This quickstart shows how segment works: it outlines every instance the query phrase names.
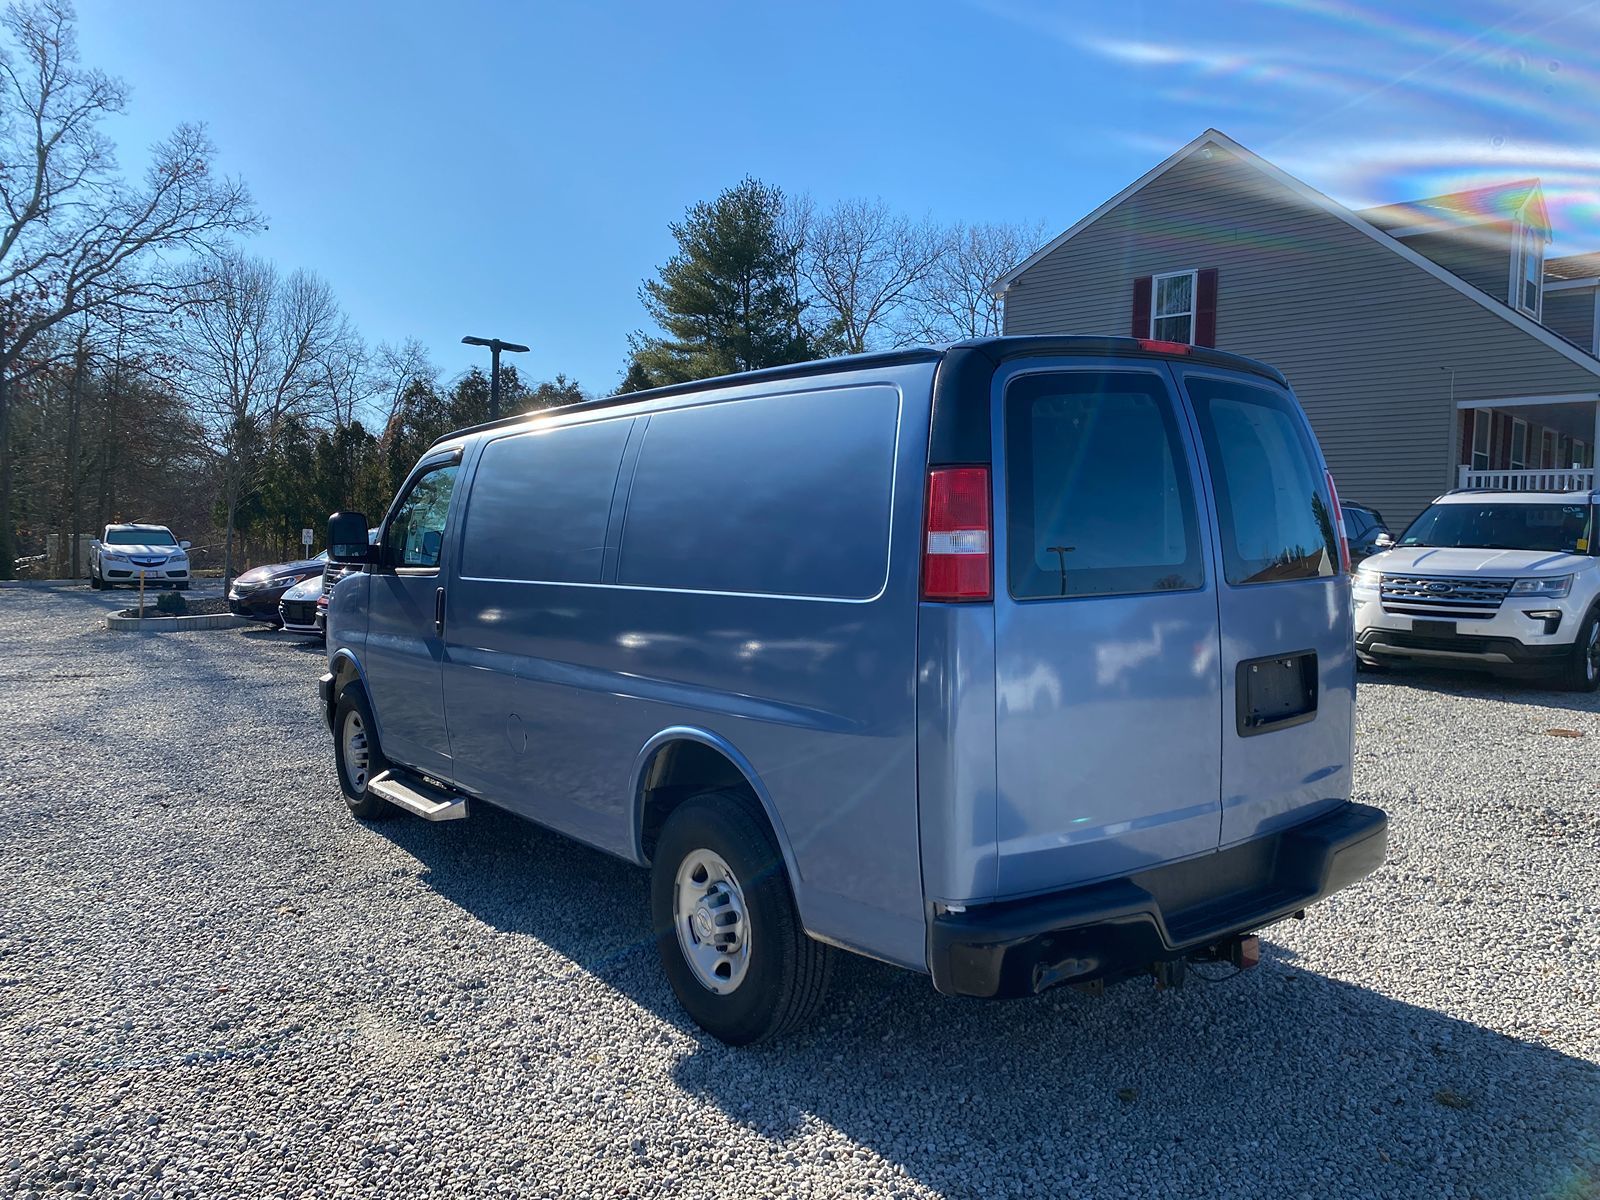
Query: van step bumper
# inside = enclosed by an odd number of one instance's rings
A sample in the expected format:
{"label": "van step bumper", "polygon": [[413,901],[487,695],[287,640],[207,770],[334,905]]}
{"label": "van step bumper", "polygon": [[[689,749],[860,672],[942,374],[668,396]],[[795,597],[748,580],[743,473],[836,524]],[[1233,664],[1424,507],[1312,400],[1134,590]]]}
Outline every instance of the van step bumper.
{"label": "van step bumper", "polygon": [[368,782],[368,790],[392,804],[429,821],[460,820],[468,815],[467,798],[461,794],[447,791],[410,774],[391,769],[375,776]]}
{"label": "van step bumper", "polygon": [[929,964],[935,986],[941,993],[998,999],[1031,995],[1061,984],[1086,983],[1140,971],[1157,962],[1178,958],[1287,917],[1373,872],[1385,861],[1387,816],[1377,807],[1348,803],[1301,825],[1213,854],[1069,891],[937,915],[930,926]]}

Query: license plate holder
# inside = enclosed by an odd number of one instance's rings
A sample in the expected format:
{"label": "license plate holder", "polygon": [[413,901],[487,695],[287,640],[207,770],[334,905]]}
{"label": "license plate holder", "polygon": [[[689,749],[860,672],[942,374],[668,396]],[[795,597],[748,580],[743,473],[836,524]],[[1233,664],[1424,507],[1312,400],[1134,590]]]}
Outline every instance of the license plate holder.
{"label": "license plate holder", "polygon": [[1241,661],[1236,668],[1236,729],[1241,737],[1253,736],[1306,723],[1315,719],[1319,696],[1318,660],[1315,651],[1303,651]]}
{"label": "license plate holder", "polygon": [[1413,623],[1412,632],[1418,635],[1443,638],[1454,638],[1457,633],[1457,623],[1453,621],[1426,619],[1415,619]]}

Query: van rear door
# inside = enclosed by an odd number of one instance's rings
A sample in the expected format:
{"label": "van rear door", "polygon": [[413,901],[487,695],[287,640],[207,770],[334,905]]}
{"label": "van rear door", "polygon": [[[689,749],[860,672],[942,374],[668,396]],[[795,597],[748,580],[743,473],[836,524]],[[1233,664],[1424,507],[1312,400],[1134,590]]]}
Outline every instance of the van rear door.
{"label": "van rear door", "polygon": [[1050,891],[1216,850],[1220,817],[1222,680],[1219,664],[1219,610],[1209,515],[1192,428],[1165,361],[1069,359],[1055,366],[1034,359],[997,378],[992,437],[1000,470],[995,488],[996,818],[999,897]]}
{"label": "van rear door", "polygon": [[1178,369],[1199,430],[1216,517],[1221,574],[1220,599],[1223,692],[1221,845],[1225,847],[1292,825],[1350,798],[1354,695],[1354,652],[1349,578],[1340,565],[1336,505],[1321,456],[1303,412],[1289,391],[1264,379],[1195,366]]}

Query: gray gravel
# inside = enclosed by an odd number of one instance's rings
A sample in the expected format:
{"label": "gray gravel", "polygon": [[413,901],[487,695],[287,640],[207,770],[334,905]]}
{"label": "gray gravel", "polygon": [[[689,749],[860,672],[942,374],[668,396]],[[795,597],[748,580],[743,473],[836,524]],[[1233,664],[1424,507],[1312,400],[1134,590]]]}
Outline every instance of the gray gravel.
{"label": "gray gravel", "polygon": [[734,1052],[700,1036],[677,1012],[647,944],[645,876],[628,866],[482,808],[467,822],[436,826],[409,819],[363,828],[343,814],[314,697],[315,648],[263,630],[137,637],[94,627],[118,599],[38,586],[0,591],[0,1193],[126,1195],[1045,1196],[1600,1198],[1600,701],[1436,674],[1362,681],[1358,791],[1393,816],[1391,863],[1369,882],[1270,932],[1263,966],[1232,981],[1164,993],[1133,983],[1093,1000],[1069,992],[1000,1006],[938,998],[921,977],[850,959],[820,1023],[780,1045]]}

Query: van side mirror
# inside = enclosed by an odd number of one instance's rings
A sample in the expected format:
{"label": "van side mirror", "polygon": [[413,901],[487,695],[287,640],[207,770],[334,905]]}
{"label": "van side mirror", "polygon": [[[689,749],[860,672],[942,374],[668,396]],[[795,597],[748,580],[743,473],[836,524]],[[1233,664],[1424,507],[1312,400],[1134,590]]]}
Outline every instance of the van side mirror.
{"label": "van side mirror", "polygon": [[330,561],[353,564],[375,562],[376,554],[369,540],[369,528],[366,516],[359,512],[339,512],[329,518],[327,546]]}
{"label": "van side mirror", "polygon": [[1380,550],[1392,548],[1396,544],[1394,538],[1390,532],[1381,532],[1374,538],[1374,546]]}

